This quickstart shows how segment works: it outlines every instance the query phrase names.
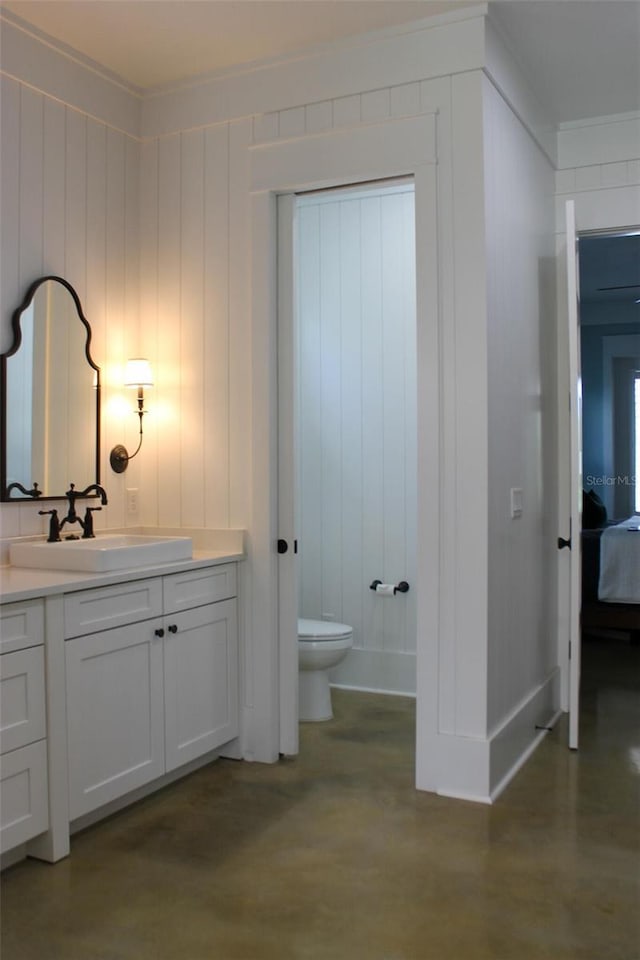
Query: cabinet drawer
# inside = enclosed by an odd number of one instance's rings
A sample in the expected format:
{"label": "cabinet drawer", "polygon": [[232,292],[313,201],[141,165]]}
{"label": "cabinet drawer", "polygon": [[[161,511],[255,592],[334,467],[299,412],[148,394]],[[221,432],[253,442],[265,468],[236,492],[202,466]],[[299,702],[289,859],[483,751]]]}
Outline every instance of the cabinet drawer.
{"label": "cabinet drawer", "polygon": [[64,603],[65,627],[65,639],[88,634],[148,619],[162,615],[162,587],[160,578],[155,578],[88,590],[66,595]]}
{"label": "cabinet drawer", "polygon": [[46,733],[44,672],[44,646],[39,646],[0,655],[0,753],[12,751],[45,737]]}
{"label": "cabinet drawer", "polygon": [[33,600],[20,603],[7,604],[0,607],[0,653],[4,653],[38,645],[44,643],[44,608],[42,600]]}
{"label": "cabinet drawer", "polygon": [[48,829],[48,797],[46,740],[42,740],[4,755],[0,760],[0,852],[3,853],[31,839]]}
{"label": "cabinet drawer", "polygon": [[166,576],[164,580],[164,613],[169,614],[237,596],[236,575],[236,563],[230,563],[216,566],[198,569],[184,573]]}

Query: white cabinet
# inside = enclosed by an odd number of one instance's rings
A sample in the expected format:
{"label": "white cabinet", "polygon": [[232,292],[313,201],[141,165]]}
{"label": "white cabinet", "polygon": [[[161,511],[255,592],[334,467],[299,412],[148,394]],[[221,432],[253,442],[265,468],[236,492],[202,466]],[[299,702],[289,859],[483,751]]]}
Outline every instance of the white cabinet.
{"label": "white cabinet", "polygon": [[227,564],[159,578],[81,592],[65,597],[66,670],[69,784],[69,814],[71,821],[211,751],[234,738],[238,732],[238,668],[235,564]]}
{"label": "white cabinet", "polygon": [[48,796],[44,656],[44,621],[42,600],[4,605],[1,609],[0,705],[0,852],[5,852],[48,830]]}

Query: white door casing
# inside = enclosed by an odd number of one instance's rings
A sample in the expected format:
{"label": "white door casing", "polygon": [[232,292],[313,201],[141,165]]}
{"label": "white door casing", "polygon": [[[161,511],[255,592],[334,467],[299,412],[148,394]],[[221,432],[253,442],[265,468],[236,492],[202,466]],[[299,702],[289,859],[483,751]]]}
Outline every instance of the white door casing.
{"label": "white door casing", "polygon": [[571,547],[570,570],[569,695],[569,747],[577,750],[579,741],[579,700],[581,656],[580,619],[581,597],[581,538],[582,516],[582,390],[580,368],[579,321],[578,298],[578,265],[574,202],[570,200],[565,204],[567,285],[570,403],[570,531]]}
{"label": "white door casing", "polygon": [[[277,194],[413,175],[416,195],[416,267],[418,447],[417,678],[416,782],[421,789],[435,789],[430,746],[437,731],[440,539],[440,390],[436,183],[435,114],[426,115],[390,120],[349,130],[333,130],[318,136],[257,145],[250,150],[252,203],[253,459],[253,556],[254,586],[252,612],[256,654],[255,670],[260,679],[254,704],[266,719],[256,737],[255,758],[276,760],[279,752],[288,752],[297,735],[296,694],[284,689],[294,683],[291,665],[291,630],[279,631],[279,563],[291,564],[292,554],[277,555],[276,540],[285,534],[278,529],[277,353]],[[282,649],[278,638],[286,634]]]}
{"label": "white door casing", "polygon": [[296,525],[295,424],[295,400],[296,354],[294,313],[295,293],[294,247],[295,223],[295,197],[292,193],[278,196],[278,537],[287,543],[287,551],[278,556],[279,687],[280,740],[279,752],[285,755],[298,754],[298,650],[297,646],[298,570],[296,552],[297,534]]}

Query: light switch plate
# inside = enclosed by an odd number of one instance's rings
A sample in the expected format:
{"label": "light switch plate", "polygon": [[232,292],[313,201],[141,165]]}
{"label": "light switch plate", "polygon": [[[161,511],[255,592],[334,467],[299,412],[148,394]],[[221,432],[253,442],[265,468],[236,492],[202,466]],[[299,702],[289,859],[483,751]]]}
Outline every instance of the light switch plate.
{"label": "light switch plate", "polygon": [[510,493],[510,499],[511,519],[522,516],[523,510],[523,492],[522,488],[511,488]]}

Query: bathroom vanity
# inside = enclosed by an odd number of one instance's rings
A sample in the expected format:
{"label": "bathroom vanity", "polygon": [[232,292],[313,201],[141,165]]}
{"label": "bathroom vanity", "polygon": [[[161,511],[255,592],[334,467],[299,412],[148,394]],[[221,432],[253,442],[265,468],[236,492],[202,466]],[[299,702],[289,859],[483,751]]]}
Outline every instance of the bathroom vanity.
{"label": "bathroom vanity", "polygon": [[[224,753],[239,758],[237,580],[238,561],[243,558],[243,531],[177,530],[130,529],[94,532],[94,514],[108,505],[107,493],[100,481],[101,372],[90,352],[92,332],[76,291],[64,277],[45,276],[31,282],[12,317],[13,343],[0,363],[0,502],[41,506],[33,516],[47,515],[48,534],[0,541],[0,585],[0,852],[3,866],[28,854],[53,862],[69,854],[70,834]],[[86,500],[84,519],[76,510],[76,501]],[[67,514],[57,515],[66,489]],[[140,432],[142,436],[142,404],[139,392]]]}
{"label": "bathroom vanity", "polygon": [[221,755],[238,756],[238,675],[237,568],[242,551],[201,552],[191,559],[105,573],[84,573],[4,567],[0,569],[0,680],[2,689],[0,735],[0,847],[5,863],[30,855],[54,862],[69,853],[69,834]]}

